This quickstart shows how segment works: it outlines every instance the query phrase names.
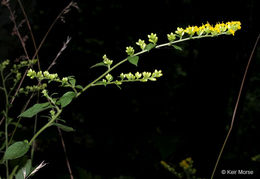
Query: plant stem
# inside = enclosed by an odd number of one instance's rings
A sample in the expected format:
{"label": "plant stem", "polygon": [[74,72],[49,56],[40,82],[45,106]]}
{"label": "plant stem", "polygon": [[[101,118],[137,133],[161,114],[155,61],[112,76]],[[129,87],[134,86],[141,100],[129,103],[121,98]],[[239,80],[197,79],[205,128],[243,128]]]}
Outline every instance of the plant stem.
{"label": "plant stem", "polygon": [[51,120],[40,129],[32,138],[29,143],[29,145],[32,145],[33,141],[47,128],[51,126],[54,121],[58,118],[62,111],[61,109],[57,108],[56,107],[57,111],[58,112],[54,115],[56,116],[53,116]]}
{"label": "plant stem", "polygon": [[69,172],[70,178],[70,179],[74,179],[72,172],[71,166],[69,160],[67,153],[66,147],[63,137],[62,133],[59,127],[57,127],[58,131],[61,141],[63,149],[65,156],[66,164]]}
{"label": "plant stem", "polygon": [[[19,5],[25,18],[27,26],[29,30],[30,34],[33,44],[35,51],[37,51],[36,41],[35,40],[32,30],[31,26],[26,13],[24,9],[23,5],[20,0],[18,0]],[[37,56],[37,60],[38,58],[37,65],[38,63],[38,68],[39,72],[41,70],[39,58],[38,53],[36,54]]]}
{"label": "plant stem", "polygon": [[228,139],[232,130],[234,122],[237,112],[237,111],[241,96],[244,86],[245,82],[248,72],[249,67],[251,63],[252,59],[254,53],[260,37],[260,34],[259,34],[254,45],[253,49],[251,53],[246,67],[244,73],[242,81],[240,87],[236,103],[234,108],[231,122],[230,127],[226,136],[223,144],[220,151],[216,162],[212,173],[211,175],[211,179],[213,179],[214,175],[216,170],[221,157],[224,149],[226,145]]}
{"label": "plant stem", "polygon": [[[8,146],[8,116],[9,104],[8,93],[6,88],[4,75],[3,70],[0,71],[1,75],[3,88],[2,88],[4,92],[5,98],[5,109],[4,113],[5,123],[5,150],[7,150]],[[8,160],[5,161],[6,169],[6,176],[8,179],[9,175]]]}

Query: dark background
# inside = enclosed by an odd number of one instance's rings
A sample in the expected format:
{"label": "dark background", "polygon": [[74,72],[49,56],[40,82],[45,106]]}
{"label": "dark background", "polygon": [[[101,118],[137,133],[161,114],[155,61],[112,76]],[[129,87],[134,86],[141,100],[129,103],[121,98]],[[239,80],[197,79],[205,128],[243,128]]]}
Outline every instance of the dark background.
{"label": "dark background", "polygon": [[[185,27],[189,25],[200,25],[207,22],[214,24],[218,22],[241,21],[242,29],[233,36],[222,36],[215,38],[188,41],[180,44],[184,51],[179,51],[169,48],[156,49],[141,56],[138,67],[125,63],[112,73],[115,77],[122,72],[151,71],[155,69],[161,69],[164,75],[156,82],[124,84],[121,90],[114,86],[100,87],[91,88],[67,108],[61,117],[77,131],[63,134],[75,178],[121,178],[152,178],[161,179],[174,178],[174,176],[160,165],[160,161],[164,160],[180,171],[179,162],[187,157],[192,157],[198,176],[208,178],[212,171],[229,126],[231,121],[231,117],[246,64],[259,31],[259,8],[260,2],[256,0],[204,1],[187,0],[177,1],[164,0],[144,1],[137,1],[101,0],[87,1],[79,0],[80,13],[75,9],[64,16],[66,23],[58,21],[39,54],[43,69],[47,67],[60,49],[67,36],[73,37],[70,43],[50,72],[56,72],[63,76],[75,75],[78,84],[86,84],[103,72],[104,68],[88,69],[94,64],[101,61],[104,53],[116,63],[126,57],[125,47],[131,45],[138,49],[135,43],[140,38],[145,40],[150,32],[157,33],[160,43],[167,42],[166,34],[174,32],[177,27]],[[253,59],[232,133],[225,149],[216,174],[216,178],[221,177],[220,169],[236,169],[253,170],[257,178],[258,164],[250,158],[259,154],[259,131],[257,123],[260,114],[259,91],[260,78],[259,67],[259,47]],[[49,164],[39,171],[36,178],[68,178],[67,170],[63,151],[57,131],[55,128],[48,130],[39,137],[35,156],[34,165],[44,160]],[[28,1],[24,2],[25,9],[28,14],[36,40],[38,44],[50,25],[57,15],[70,1]],[[1,6],[0,11],[0,60],[8,59],[13,60],[24,54],[15,35],[11,36],[12,27],[7,9]],[[16,9],[17,21],[23,20],[23,15],[14,1],[11,6]],[[28,131],[32,126],[32,121],[22,121]],[[29,38],[26,46],[33,52],[32,45]],[[24,25],[22,31],[24,35],[29,34]]]}

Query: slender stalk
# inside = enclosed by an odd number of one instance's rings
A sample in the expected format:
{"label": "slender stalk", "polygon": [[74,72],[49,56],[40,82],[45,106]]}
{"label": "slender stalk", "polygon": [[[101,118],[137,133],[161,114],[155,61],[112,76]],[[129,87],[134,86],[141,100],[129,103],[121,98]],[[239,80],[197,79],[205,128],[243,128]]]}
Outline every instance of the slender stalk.
{"label": "slender stalk", "polygon": [[[3,70],[1,70],[1,76],[3,88],[2,88],[4,92],[5,98],[5,110],[4,114],[5,122],[5,150],[7,150],[8,146],[8,116],[9,104],[8,93],[6,88],[5,81],[4,77]],[[5,161],[6,169],[6,175],[7,179],[9,177],[9,173],[8,160]]]}
{"label": "slender stalk", "polygon": [[32,138],[29,143],[29,145],[32,145],[33,141],[47,128],[51,126],[54,121],[58,118],[62,111],[61,109],[57,108],[56,107],[57,111],[58,112],[54,115],[56,116],[53,116],[51,120],[40,129]]}
{"label": "slender stalk", "polygon": [[[38,119],[38,115],[36,115],[34,119],[34,122],[33,135],[35,135],[37,131],[37,125]],[[35,142],[34,140],[32,144],[31,155],[31,159],[33,162],[35,147]],[[37,103],[39,103],[39,98],[40,94],[38,91],[37,96]]]}
{"label": "slender stalk", "polygon": [[15,20],[15,16],[14,13],[11,8],[9,3],[8,2],[5,4],[8,9],[10,13],[10,18],[14,25],[14,30],[19,39],[20,42],[22,46],[25,53],[27,59],[29,60],[29,57],[27,49],[25,45],[25,43],[23,39],[21,34],[20,33],[19,29]]}
{"label": "slender stalk", "polygon": [[69,173],[71,179],[74,179],[72,172],[71,166],[69,160],[67,153],[66,147],[63,137],[62,133],[59,127],[57,127],[58,132],[60,137],[63,149],[65,156],[66,163]]}
{"label": "slender stalk", "polygon": [[249,67],[251,63],[253,55],[257,46],[260,37],[260,33],[257,38],[251,53],[246,67],[244,73],[243,78],[241,83],[240,88],[237,99],[236,103],[234,108],[232,117],[230,127],[226,136],[223,144],[220,151],[216,162],[212,173],[211,175],[211,179],[215,178],[214,177],[215,172],[217,168],[219,162],[223,152],[232,130],[234,122],[237,112],[237,111],[239,104],[241,96],[244,86],[245,82],[248,72]]}
{"label": "slender stalk", "polygon": [[[30,35],[32,39],[33,45],[36,52],[37,48],[37,47],[35,39],[33,33],[31,26],[26,13],[22,4],[20,0],[18,0],[19,5],[25,18],[28,29],[29,29]],[[37,52],[37,56],[36,54],[38,61],[37,60],[38,67],[39,72],[41,70],[39,58],[38,54]]]}

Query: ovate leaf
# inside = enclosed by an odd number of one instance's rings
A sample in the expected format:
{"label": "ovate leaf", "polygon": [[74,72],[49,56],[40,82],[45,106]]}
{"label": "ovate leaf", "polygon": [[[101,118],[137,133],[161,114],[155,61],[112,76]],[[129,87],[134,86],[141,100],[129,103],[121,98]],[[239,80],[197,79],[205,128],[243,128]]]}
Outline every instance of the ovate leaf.
{"label": "ovate leaf", "polygon": [[82,90],[83,88],[84,87],[80,85],[76,85],[75,87]]}
{"label": "ovate leaf", "polygon": [[75,92],[71,91],[67,92],[58,100],[58,102],[61,106],[62,108],[68,106],[66,105],[70,104],[73,99],[76,95]]}
{"label": "ovate leaf", "polygon": [[136,66],[138,65],[139,57],[140,56],[131,56],[127,58],[130,63]]}
{"label": "ovate leaf", "polygon": [[155,47],[156,45],[152,43],[148,43],[150,44],[146,45],[145,50],[149,51]]}
{"label": "ovate leaf", "polygon": [[175,45],[171,45],[177,50],[182,51],[183,49],[179,46]]}
{"label": "ovate leaf", "polygon": [[70,132],[75,131],[73,128],[59,123],[54,123],[52,124],[58,127],[62,130],[66,132]]}
{"label": "ovate leaf", "polygon": [[6,160],[10,160],[18,158],[24,156],[28,151],[30,147],[31,146],[27,143],[29,142],[23,141],[18,141],[20,142],[16,142],[8,147],[4,155],[3,159],[4,161]]}
{"label": "ovate leaf", "polygon": [[52,107],[49,102],[45,102],[47,103],[39,103],[34,105],[19,115],[18,117],[23,117],[30,118],[34,116],[40,112],[50,108]]}

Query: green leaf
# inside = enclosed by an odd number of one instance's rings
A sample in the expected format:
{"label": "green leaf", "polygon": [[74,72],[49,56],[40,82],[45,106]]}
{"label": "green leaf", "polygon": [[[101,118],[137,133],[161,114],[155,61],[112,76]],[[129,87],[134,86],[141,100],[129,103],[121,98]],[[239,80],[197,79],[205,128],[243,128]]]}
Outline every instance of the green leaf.
{"label": "green leaf", "polygon": [[59,123],[53,123],[53,125],[58,127],[62,130],[66,132],[71,132],[75,131],[73,128]]}
{"label": "green leaf", "polygon": [[83,88],[84,87],[80,85],[76,85],[75,87],[82,90]]}
{"label": "green leaf", "polygon": [[76,95],[76,93],[72,91],[68,91],[70,92],[66,92],[58,101],[58,104],[60,104],[62,108],[68,106],[66,105],[70,104],[73,99]]}
{"label": "green leaf", "polygon": [[49,102],[45,102],[47,103],[39,103],[34,105],[19,115],[18,117],[23,117],[30,118],[34,116],[40,112],[50,108],[52,107]]}
{"label": "green leaf", "polygon": [[156,44],[150,43],[147,45],[146,46],[144,50],[150,51],[152,49],[156,46]]}
{"label": "green leaf", "polygon": [[130,63],[136,66],[137,66],[139,60],[139,56],[131,56],[127,58]]}
{"label": "green leaf", "polygon": [[90,69],[93,68],[101,66],[107,66],[104,62],[100,62],[90,67]]}
{"label": "green leaf", "polygon": [[20,168],[20,169],[15,176],[16,179],[24,179],[23,171],[24,172],[25,171],[26,172],[26,176],[28,176],[30,173],[32,169],[32,163],[31,159],[28,159],[22,168]]}
{"label": "green leaf", "polygon": [[175,45],[171,45],[177,50],[182,51],[183,49],[179,46]]}
{"label": "green leaf", "polygon": [[15,159],[23,156],[27,153],[30,147],[31,146],[27,143],[29,142],[23,141],[18,141],[20,142],[15,142],[15,143],[8,147],[4,155],[3,159],[4,161],[9,160]]}
{"label": "green leaf", "polygon": [[76,82],[76,79],[72,76],[68,77],[68,79],[69,83],[73,86],[75,86]]}

